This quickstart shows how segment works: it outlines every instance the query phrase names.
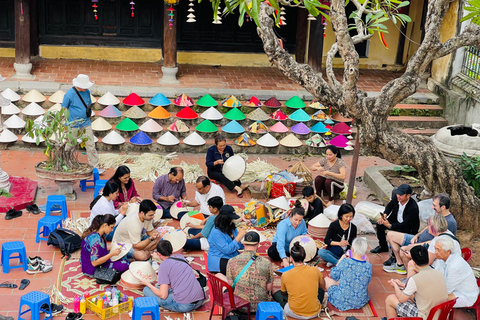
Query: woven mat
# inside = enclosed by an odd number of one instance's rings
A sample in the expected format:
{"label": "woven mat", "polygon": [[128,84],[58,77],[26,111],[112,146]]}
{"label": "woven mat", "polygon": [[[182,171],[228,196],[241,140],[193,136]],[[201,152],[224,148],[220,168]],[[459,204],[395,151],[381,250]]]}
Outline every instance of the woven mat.
{"label": "woven mat", "polygon": [[[364,306],[360,309],[353,309],[345,311],[341,311],[339,310],[330,303],[328,303],[327,307],[328,311],[327,311],[330,316],[335,315],[342,317],[354,316],[355,317],[376,317],[378,316],[376,311],[373,306],[373,305],[370,299],[369,302]],[[326,315],[324,311],[323,310],[321,316],[326,316]]]}

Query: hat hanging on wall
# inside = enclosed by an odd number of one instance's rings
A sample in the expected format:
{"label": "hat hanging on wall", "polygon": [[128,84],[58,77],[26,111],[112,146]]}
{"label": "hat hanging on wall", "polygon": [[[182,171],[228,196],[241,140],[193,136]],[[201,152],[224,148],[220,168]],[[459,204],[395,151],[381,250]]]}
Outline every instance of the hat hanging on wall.
{"label": "hat hanging on wall", "polygon": [[49,111],[54,113],[60,111],[62,109],[61,104],[57,103],[55,104],[46,111]]}
{"label": "hat hanging on wall", "polygon": [[17,135],[14,134],[14,133],[7,129],[4,129],[0,134],[0,143],[9,143],[17,141],[18,139]]}
{"label": "hat hanging on wall", "polygon": [[270,119],[269,115],[264,112],[261,108],[258,108],[253,111],[249,113],[248,112],[247,118],[254,121],[266,121]]}
{"label": "hat hanging on wall", "polygon": [[144,100],[137,95],[136,93],[131,93],[130,95],[126,97],[123,101],[123,104],[129,106],[140,106],[145,104]]}
{"label": "hat hanging on wall", "polygon": [[102,105],[107,105],[105,106],[114,105],[112,106],[117,105],[121,102],[120,101],[116,96],[109,92],[108,92],[103,95],[103,96],[99,98],[97,102]]}
{"label": "hat hanging on wall", "polygon": [[298,109],[305,108],[306,106],[305,102],[302,101],[298,96],[294,96],[285,102],[285,106],[292,108]]}
{"label": "hat hanging on wall", "polygon": [[297,110],[289,116],[290,119],[294,121],[301,122],[305,122],[310,120],[311,118],[303,109],[299,109]]}
{"label": "hat hanging on wall", "polygon": [[239,108],[233,108],[227,112],[224,116],[226,119],[231,120],[236,120],[238,121],[246,119],[246,117]]}
{"label": "hat hanging on wall", "polygon": [[30,91],[23,97],[23,99],[21,100],[28,102],[37,102],[35,103],[44,102],[46,99],[46,97],[38,91],[34,89]]}
{"label": "hat hanging on wall", "polygon": [[134,144],[135,145],[149,145],[153,142],[151,138],[145,133],[142,131],[140,131],[131,138],[130,139],[130,143]]}
{"label": "hat hanging on wall", "polygon": [[174,105],[182,107],[191,106],[193,106],[193,100],[185,94],[183,94],[179,96],[173,101]]}
{"label": "hat hanging on wall", "polygon": [[213,123],[210,120],[206,119],[196,126],[195,130],[199,131],[200,132],[210,133],[213,132],[217,132],[218,130],[217,126]]}
{"label": "hat hanging on wall", "polygon": [[1,113],[4,115],[8,115],[19,114],[21,111],[21,109],[17,107],[17,106],[12,103],[10,103],[10,104],[6,106],[1,108]]}
{"label": "hat hanging on wall", "polygon": [[176,115],[177,118],[182,119],[194,119],[198,118],[198,114],[189,107],[184,107],[183,109],[179,111]]}
{"label": "hat hanging on wall", "polygon": [[137,106],[131,106],[124,114],[124,116],[131,119],[142,119],[146,117],[147,116],[145,112]]}
{"label": "hat hanging on wall", "polygon": [[309,139],[304,142],[309,146],[316,147],[325,147],[326,143],[324,139],[319,135],[321,134],[315,134]]}
{"label": "hat hanging on wall", "polygon": [[270,108],[277,108],[281,107],[281,103],[274,97],[271,97],[271,98],[266,101],[265,101],[264,105]]}
{"label": "hat hanging on wall", "polygon": [[338,112],[337,112],[331,116],[331,119],[338,122],[350,122],[354,119],[351,118],[348,118],[344,117]]}
{"label": "hat hanging on wall", "polygon": [[267,133],[269,130],[267,126],[262,122],[261,121],[257,121],[248,126],[246,130],[253,133],[261,133],[259,134]]}
{"label": "hat hanging on wall", "polygon": [[126,118],[116,125],[116,129],[122,131],[134,131],[139,129],[138,125],[130,119],[128,118]]}
{"label": "hat hanging on wall", "polygon": [[140,130],[144,132],[155,133],[159,132],[163,130],[162,126],[152,119],[149,119],[139,127]]}
{"label": "hat hanging on wall", "polygon": [[157,139],[157,143],[161,145],[169,146],[174,145],[178,145],[180,142],[171,132],[167,131],[162,136]]}
{"label": "hat hanging on wall", "polygon": [[104,144],[111,145],[119,145],[125,143],[125,139],[116,131],[110,131],[103,139],[102,137],[102,141]]}
{"label": "hat hanging on wall", "polygon": [[92,122],[91,126],[92,130],[97,131],[103,131],[110,130],[112,129],[112,125],[105,120],[104,118],[100,117],[97,118],[97,119]]}
{"label": "hat hanging on wall", "polygon": [[19,129],[24,128],[26,123],[23,119],[16,115],[12,115],[3,123],[7,128],[14,129]]}
{"label": "hat hanging on wall", "polygon": [[46,113],[45,109],[44,109],[36,103],[34,102],[32,102],[20,112],[23,114],[31,116],[37,116],[42,115]]}
{"label": "hat hanging on wall", "polygon": [[287,127],[281,122],[277,122],[277,123],[270,127],[270,131],[278,133],[285,133],[289,131],[288,127]]}
{"label": "hat hanging on wall", "polygon": [[187,132],[190,130],[188,126],[181,120],[177,120],[167,127],[167,129],[173,132]]}
{"label": "hat hanging on wall", "polygon": [[58,90],[52,95],[48,98],[49,101],[53,103],[60,103],[60,105],[63,101],[63,97],[64,99],[65,92],[61,90]]}
{"label": "hat hanging on wall", "polygon": [[318,122],[313,126],[309,129],[313,132],[318,133],[325,133],[329,131],[329,129],[325,127],[325,126],[322,122]]}
{"label": "hat hanging on wall", "polygon": [[215,107],[211,107],[206,110],[200,115],[201,118],[209,120],[219,120],[223,119],[223,114],[218,111]]}
{"label": "hat hanging on wall", "polygon": [[347,135],[351,134],[351,128],[344,122],[340,122],[335,125],[334,125],[330,131],[333,133],[345,135]]}
{"label": "hat hanging on wall", "polygon": [[237,98],[233,95],[232,95],[225,99],[221,102],[222,106],[234,108],[240,107],[241,105],[241,104]]}
{"label": "hat hanging on wall", "polygon": [[211,107],[218,106],[218,104],[216,100],[208,94],[207,94],[203,96],[195,103],[199,106],[204,107]]}
{"label": "hat hanging on wall", "polygon": [[347,147],[347,145],[348,139],[343,135],[339,135],[335,137],[328,141],[328,144],[335,146],[339,148],[343,148]]}
{"label": "hat hanging on wall", "polygon": [[[22,141],[26,142],[27,143],[31,143],[33,144],[37,142],[37,137],[35,133],[34,133],[33,137],[31,137],[28,135],[27,134],[22,137]],[[39,136],[39,142],[43,142],[45,141],[42,136]]]}
{"label": "hat hanging on wall", "polygon": [[282,139],[281,139],[279,143],[284,146],[289,147],[298,147],[302,146],[302,142],[294,135],[292,134],[290,134],[288,135]]}
{"label": "hat hanging on wall", "polygon": [[244,104],[245,106],[252,107],[259,107],[263,106],[263,104],[257,97],[253,96],[252,96],[250,100]]}
{"label": "hat hanging on wall", "polygon": [[236,145],[243,146],[252,146],[256,145],[256,143],[247,133],[243,133],[243,134],[234,140],[234,142]]}
{"label": "hat hanging on wall", "polygon": [[323,121],[326,119],[326,115],[322,110],[318,110],[318,111],[314,113],[311,117],[312,120]]}
{"label": "hat hanging on wall", "polygon": [[200,146],[205,144],[206,142],[198,133],[194,131],[186,137],[183,141],[184,144],[192,146]]}
{"label": "hat hanging on wall", "polygon": [[171,114],[165,109],[161,106],[158,106],[147,115],[150,117],[156,119],[166,119],[171,117]]}
{"label": "hat hanging on wall", "polygon": [[299,123],[291,127],[291,131],[297,134],[304,135],[310,133],[310,129],[302,122]]}
{"label": "hat hanging on wall", "polygon": [[264,147],[275,147],[279,145],[279,142],[269,133],[268,133],[264,135],[256,141],[257,144]]}
{"label": "hat hanging on wall", "polygon": [[107,106],[107,107],[100,111],[99,115],[105,118],[117,118],[122,116],[122,112],[119,109],[112,105]]}
{"label": "hat hanging on wall", "polygon": [[280,109],[275,110],[270,116],[270,118],[275,120],[282,121],[287,119],[288,118],[286,114]]}
{"label": "hat hanging on wall", "polygon": [[1,94],[3,97],[11,101],[11,102],[15,102],[21,99],[20,94],[19,96],[16,92],[9,88],[6,88]]}
{"label": "hat hanging on wall", "polygon": [[171,102],[166,96],[161,93],[158,93],[148,101],[149,104],[153,106],[168,106],[172,103]]}
{"label": "hat hanging on wall", "polygon": [[224,126],[222,128],[223,131],[227,133],[242,133],[246,130],[237,122],[238,121],[232,120]]}

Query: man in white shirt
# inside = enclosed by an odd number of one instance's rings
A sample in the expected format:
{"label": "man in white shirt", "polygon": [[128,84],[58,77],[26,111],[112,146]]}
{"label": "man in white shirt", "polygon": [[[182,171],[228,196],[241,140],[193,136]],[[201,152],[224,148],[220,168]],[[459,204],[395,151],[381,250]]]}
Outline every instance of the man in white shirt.
{"label": "man in white shirt", "polygon": [[208,216],[211,214],[209,208],[207,201],[211,198],[215,196],[220,196],[225,204],[225,194],[222,188],[216,184],[212,184],[209,178],[205,176],[201,176],[197,178],[195,185],[196,189],[195,200],[191,201],[186,200],[183,204],[194,207],[200,206],[200,211],[204,216]]}

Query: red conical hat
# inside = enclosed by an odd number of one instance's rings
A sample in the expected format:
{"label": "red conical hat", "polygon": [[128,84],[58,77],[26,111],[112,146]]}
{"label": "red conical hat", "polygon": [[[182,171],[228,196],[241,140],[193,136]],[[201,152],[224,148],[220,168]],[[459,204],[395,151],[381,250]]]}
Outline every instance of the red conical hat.
{"label": "red conical hat", "polygon": [[124,99],[123,102],[124,105],[133,106],[140,106],[144,104],[145,103],[143,99],[139,97],[136,93],[132,93]]}
{"label": "red conical hat", "polygon": [[198,114],[193,111],[190,107],[184,107],[183,109],[179,111],[176,115],[177,118],[184,119],[194,119],[198,118]]}

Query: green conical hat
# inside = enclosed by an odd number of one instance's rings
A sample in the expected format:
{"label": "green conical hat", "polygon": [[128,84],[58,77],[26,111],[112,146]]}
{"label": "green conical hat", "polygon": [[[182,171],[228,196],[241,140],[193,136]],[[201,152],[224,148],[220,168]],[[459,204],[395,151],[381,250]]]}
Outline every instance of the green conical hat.
{"label": "green conical hat", "polygon": [[233,108],[224,115],[225,118],[231,120],[242,120],[246,119],[246,116],[237,108]]}
{"label": "green conical hat", "polygon": [[115,126],[117,130],[126,131],[134,131],[139,129],[138,125],[130,119],[128,118],[126,118]]}
{"label": "green conical hat", "polygon": [[207,120],[202,121],[201,123],[197,125],[195,129],[200,132],[204,132],[206,133],[213,132],[217,132],[218,130],[214,123],[207,119]]}
{"label": "green conical hat", "polygon": [[196,104],[200,106],[207,107],[218,106],[218,104],[216,100],[212,98],[209,94],[206,94],[198,100]]}
{"label": "green conical hat", "polygon": [[294,96],[287,101],[285,103],[286,106],[292,108],[297,108],[297,109],[306,107],[306,105],[298,96]]}

